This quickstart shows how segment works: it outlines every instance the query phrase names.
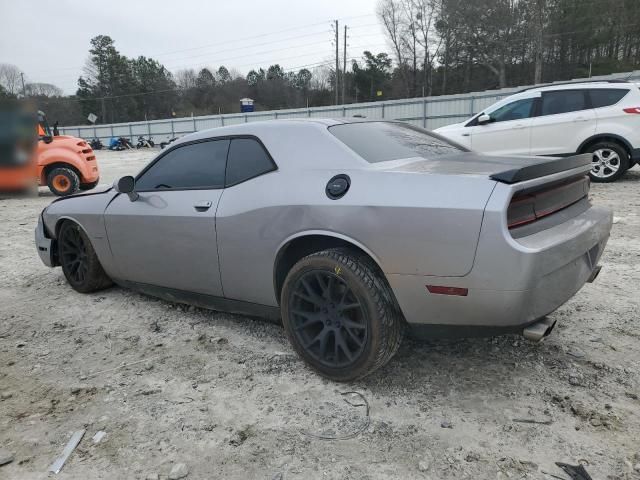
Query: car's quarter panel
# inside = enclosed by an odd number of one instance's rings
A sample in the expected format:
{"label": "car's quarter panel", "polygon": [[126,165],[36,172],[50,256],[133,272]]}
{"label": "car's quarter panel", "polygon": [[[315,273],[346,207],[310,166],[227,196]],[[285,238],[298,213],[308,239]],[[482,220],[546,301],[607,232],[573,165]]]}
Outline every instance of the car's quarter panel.
{"label": "car's quarter panel", "polygon": [[[463,276],[472,268],[484,205],[495,183],[484,178],[385,171],[373,169],[322,169],[301,171],[282,169],[225,190],[217,214],[217,225],[222,282],[227,297],[272,305],[276,304],[273,280],[274,263],[279,249],[290,239],[297,236],[322,232],[352,241],[370,251],[386,275],[394,273]],[[325,193],[326,183],[336,174],[348,174],[352,182],[348,193],[340,200],[330,200]]]}
{"label": "car's quarter panel", "polygon": [[104,223],[103,213],[107,205],[116,194],[113,190],[101,192],[95,191],[61,198],[53,202],[44,210],[42,215],[47,234],[55,238],[58,228],[63,220],[69,220],[78,224],[86,233],[106,273],[111,276],[117,273],[109,246]]}
{"label": "car's quarter panel", "polygon": [[[589,278],[605,247],[612,224],[612,214],[610,210],[591,206],[579,214],[552,227],[530,235],[514,239],[507,226],[506,207],[516,191],[584,173],[589,167],[583,167],[512,185],[498,184],[487,203],[473,270],[463,278],[436,278],[420,276],[392,275],[388,278],[407,320],[412,323],[464,326],[522,327],[552,312],[574,295]],[[469,289],[467,296],[425,295],[425,285],[432,283]]]}
{"label": "car's quarter panel", "polygon": [[[215,213],[222,190],[209,189],[205,190],[187,190],[140,192],[137,200],[132,202],[127,195],[118,195],[105,211],[106,230],[117,268],[116,279],[218,296],[222,296],[216,244]],[[206,209],[197,207],[209,205]]]}

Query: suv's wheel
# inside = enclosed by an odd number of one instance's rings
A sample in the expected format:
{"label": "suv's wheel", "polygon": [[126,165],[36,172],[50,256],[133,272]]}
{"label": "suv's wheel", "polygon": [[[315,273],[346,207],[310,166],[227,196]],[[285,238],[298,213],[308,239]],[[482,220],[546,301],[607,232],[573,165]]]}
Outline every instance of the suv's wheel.
{"label": "suv's wheel", "polygon": [[78,175],[71,169],[62,167],[57,167],[50,171],[47,177],[47,184],[49,188],[55,195],[62,196],[70,195],[77,192],[80,185],[80,181]]}
{"label": "suv's wheel", "polygon": [[104,271],[86,233],[75,223],[67,221],[60,228],[57,241],[58,245],[58,256],[65,276],[69,284],[77,291],[83,293],[88,293],[105,288],[111,285],[111,281]]}
{"label": "suv's wheel", "polygon": [[620,178],[630,167],[630,161],[629,156],[623,147],[615,143],[607,142],[600,142],[589,147],[585,153],[592,153],[592,168],[589,174],[591,178],[594,182],[613,182]]}
{"label": "suv's wheel", "polygon": [[331,249],[309,255],[297,262],[288,274],[282,291],[281,304],[284,327],[293,346],[306,362],[324,376],[337,381],[347,381],[365,376],[388,362],[400,345],[404,328],[404,320],[387,282],[369,258],[349,249]]}

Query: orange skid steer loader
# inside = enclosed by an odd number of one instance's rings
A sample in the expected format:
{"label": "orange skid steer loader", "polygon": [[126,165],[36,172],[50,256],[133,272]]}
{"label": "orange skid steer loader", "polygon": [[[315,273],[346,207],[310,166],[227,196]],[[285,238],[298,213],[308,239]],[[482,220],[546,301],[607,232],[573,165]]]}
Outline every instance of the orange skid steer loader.
{"label": "orange skid steer loader", "polygon": [[75,193],[79,190],[90,190],[98,184],[99,178],[98,164],[94,152],[87,142],[80,138],[64,135],[52,136],[44,112],[38,111],[38,135],[39,139],[36,151],[37,178],[39,185],[47,185],[54,194],[64,196]]}

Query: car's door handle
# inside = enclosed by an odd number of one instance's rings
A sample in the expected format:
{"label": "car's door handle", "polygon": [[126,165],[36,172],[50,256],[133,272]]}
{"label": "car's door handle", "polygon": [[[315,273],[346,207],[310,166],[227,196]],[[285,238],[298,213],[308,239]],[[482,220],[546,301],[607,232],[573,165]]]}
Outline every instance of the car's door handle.
{"label": "car's door handle", "polygon": [[468,133],[464,133],[460,135],[464,137],[468,137],[471,135]]}
{"label": "car's door handle", "polygon": [[577,117],[572,121],[577,122],[584,122],[589,120],[588,118],[582,117]]}
{"label": "car's door handle", "polygon": [[198,201],[194,206],[195,210],[201,212],[207,211],[212,205],[212,201]]}
{"label": "car's door handle", "polygon": [[513,126],[513,129],[524,129],[526,126],[523,124],[517,124]]}

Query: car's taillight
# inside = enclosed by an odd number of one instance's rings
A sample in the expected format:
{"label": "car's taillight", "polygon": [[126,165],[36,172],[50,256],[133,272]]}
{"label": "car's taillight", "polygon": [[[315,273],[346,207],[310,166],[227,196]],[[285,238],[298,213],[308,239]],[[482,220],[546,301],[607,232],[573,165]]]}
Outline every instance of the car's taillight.
{"label": "car's taillight", "polygon": [[640,107],[631,107],[627,108],[624,108],[624,112],[630,114],[640,114]]}
{"label": "car's taillight", "polygon": [[508,213],[508,227],[509,229],[535,221],[537,219],[535,211],[535,197],[524,196],[526,197],[514,198],[509,206]]}
{"label": "car's taillight", "polygon": [[516,193],[512,199],[507,212],[507,222],[510,229],[530,223],[563,209],[587,197],[590,184],[588,176],[575,178],[550,186],[549,185]]}

